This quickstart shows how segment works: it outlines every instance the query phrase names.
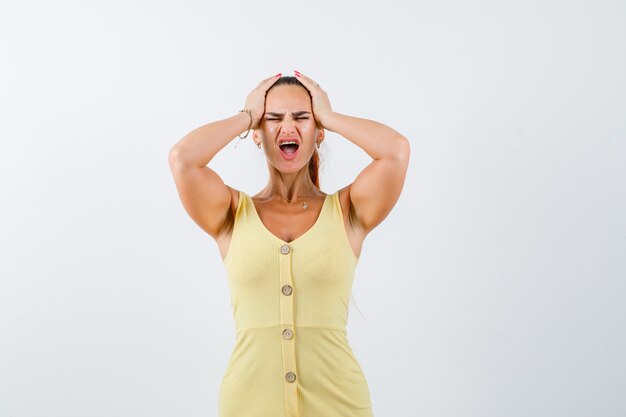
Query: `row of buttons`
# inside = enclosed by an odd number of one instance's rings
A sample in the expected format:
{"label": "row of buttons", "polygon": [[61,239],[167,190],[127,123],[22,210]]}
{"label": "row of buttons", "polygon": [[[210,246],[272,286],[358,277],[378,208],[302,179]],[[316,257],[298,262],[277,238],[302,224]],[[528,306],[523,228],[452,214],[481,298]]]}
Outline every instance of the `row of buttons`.
{"label": "row of buttons", "polygon": [[[291,383],[295,382],[296,378],[296,374],[293,372],[288,372],[284,375],[287,382]],[[282,285],[282,291],[283,295],[288,296],[292,294],[293,288],[289,285]],[[282,333],[284,339],[292,339],[293,335],[293,331],[289,328],[285,328]],[[288,255],[291,251],[291,247],[287,244],[283,244],[280,248],[280,252],[284,255]]]}

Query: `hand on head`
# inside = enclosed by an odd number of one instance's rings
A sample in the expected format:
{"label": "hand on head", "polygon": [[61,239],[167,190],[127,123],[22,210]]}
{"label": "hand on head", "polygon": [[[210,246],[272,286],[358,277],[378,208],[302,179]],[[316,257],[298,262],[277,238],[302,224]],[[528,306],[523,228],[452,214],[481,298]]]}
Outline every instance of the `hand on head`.
{"label": "hand on head", "polygon": [[248,95],[244,107],[245,109],[249,109],[253,115],[253,120],[251,129],[258,129],[262,117],[265,109],[265,99],[268,89],[280,78],[281,74],[280,73],[276,75],[262,80]]}
{"label": "hand on head", "polygon": [[324,124],[328,117],[333,113],[327,93],[314,81],[310,78],[297,71],[294,71],[295,75],[308,90],[312,98],[312,108],[314,115],[314,117],[318,122],[324,129]]}
{"label": "hand on head", "polygon": [[[333,113],[327,93],[315,82],[310,78],[297,71],[293,71],[295,75],[308,91],[312,99],[312,105],[313,117],[318,123],[320,127],[324,128],[325,120]],[[265,110],[265,100],[267,92],[277,80],[279,80],[282,74],[279,74],[269,77],[261,81],[248,95],[244,107],[252,112],[253,118],[251,129],[258,129]]]}

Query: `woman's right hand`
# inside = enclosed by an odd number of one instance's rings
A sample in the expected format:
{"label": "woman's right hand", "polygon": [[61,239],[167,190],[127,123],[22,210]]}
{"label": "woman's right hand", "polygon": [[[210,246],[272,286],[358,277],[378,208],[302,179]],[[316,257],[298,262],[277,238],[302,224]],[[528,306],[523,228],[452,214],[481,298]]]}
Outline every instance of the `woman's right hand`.
{"label": "woman's right hand", "polygon": [[259,125],[265,110],[265,99],[267,91],[280,77],[281,73],[263,80],[248,94],[244,107],[245,109],[249,109],[253,115],[253,120],[251,129],[257,129]]}

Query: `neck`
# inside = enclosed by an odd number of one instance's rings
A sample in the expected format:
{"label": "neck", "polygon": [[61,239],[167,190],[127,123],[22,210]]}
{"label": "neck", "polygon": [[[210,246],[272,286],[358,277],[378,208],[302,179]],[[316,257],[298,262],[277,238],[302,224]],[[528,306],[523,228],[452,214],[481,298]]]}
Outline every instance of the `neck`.
{"label": "neck", "polygon": [[314,199],[322,194],[318,187],[312,181],[308,172],[308,165],[298,172],[292,173],[282,173],[274,169],[271,171],[270,180],[261,194],[265,195],[268,198],[272,199],[276,198],[291,203],[306,199]]}

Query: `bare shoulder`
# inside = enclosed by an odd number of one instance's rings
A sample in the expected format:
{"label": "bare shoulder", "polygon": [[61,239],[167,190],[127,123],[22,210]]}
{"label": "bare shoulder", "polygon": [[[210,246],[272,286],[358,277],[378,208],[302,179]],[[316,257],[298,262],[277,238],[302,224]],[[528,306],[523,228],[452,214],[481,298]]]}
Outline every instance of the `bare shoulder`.
{"label": "bare shoulder", "polygon": [[356,232],[360,232],[367,235],[367,232],[359,221],[356,215],[351,199],[350,193],[352,184],[347,185],[339,190],[339,198],[344,221],[348,227],[352,228]]}
{"label": "bare shoulder", "polygon": [[351,184],[348,185],[340,189],[338,195],[341,207],[342,212],[344,217],[344,220],[347,219],[347,214],[349,214],[350,204],[350,186]]}
{"label": "bare shoulder", "polygon": [[367,236],[368,232],[358,220],[355,214],[354,209],[352,206],[350,197],[351,183],[345,187],[341,188],[338,195],[342,213],[346,235],[356,257],[359,259],[365,237]]}
{"label": "bare shoulder", "polygon": [[222,260],[226,259],[230,245],[234,228],[234,221],[237,207],[239,203],[240,194],[239,190],[233,188],[228,186],[229,191],[231,195],[231,202],[228,213],[225,218],[218,234],[212,236],[216,243]]}
{"label": "bare shoulder", "polygon": [[225,218],[219,234],[215,238],[219,238],[226,234],[229,235],[232,231],[237,207],[239,203],[240,194],[239,190],[225,184],[227,186],[231,196],[231,201],[228,214]]}

